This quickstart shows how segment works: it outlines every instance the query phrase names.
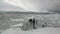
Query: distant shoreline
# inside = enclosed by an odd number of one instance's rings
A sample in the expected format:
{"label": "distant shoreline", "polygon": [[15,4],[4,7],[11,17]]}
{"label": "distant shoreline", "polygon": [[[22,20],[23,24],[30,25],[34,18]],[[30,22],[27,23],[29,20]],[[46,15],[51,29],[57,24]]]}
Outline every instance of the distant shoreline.
{"label": "distant shoreline", "polygon": [[25,12],[13,11],[10,12],[9,10],[9,12],[5,11],[0,11],[0,14],[57,14],[53,12]]}

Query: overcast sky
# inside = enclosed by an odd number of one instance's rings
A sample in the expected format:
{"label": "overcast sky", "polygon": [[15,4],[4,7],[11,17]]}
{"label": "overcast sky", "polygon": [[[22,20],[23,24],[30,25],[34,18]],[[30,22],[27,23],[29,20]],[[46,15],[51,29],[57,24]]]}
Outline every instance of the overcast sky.
{"label": "overcast sky", "polygon": [[15,6],[4,2],[4,0],[0,0],[0,11],[18,11],[25,10],[23,8],[17,7]]}
{"label": "overcast sky", "polygon": [[13,11],[11,10],[16,11],[14,10],[19,11],[19,10],[32,11],[36,11],[34,12],[38,11],[38,12],[42,11],[43,12],[49,10],[55,10],[53,11],[58,10],[60,10],[60,0],[0,0],[0,12],[2,10],[6,10]]}

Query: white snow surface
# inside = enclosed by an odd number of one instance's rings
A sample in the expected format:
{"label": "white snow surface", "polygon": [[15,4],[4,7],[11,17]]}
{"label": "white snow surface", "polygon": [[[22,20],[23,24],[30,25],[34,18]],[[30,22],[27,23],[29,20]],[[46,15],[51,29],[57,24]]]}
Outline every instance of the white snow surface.
{"label": "white snow surface", "polygon": [[[40,28],[40,29],[30,30],[30,31],[23,31],[20,28],[14,29],[13,28],[8,29],[0,34],[60,34],[60,28],[50,28],[50,27],[46,27],[46,28]],[[19,26],[19,25],[14,25],[14,26]],[[21,25],[20,26],[21,26]]]}

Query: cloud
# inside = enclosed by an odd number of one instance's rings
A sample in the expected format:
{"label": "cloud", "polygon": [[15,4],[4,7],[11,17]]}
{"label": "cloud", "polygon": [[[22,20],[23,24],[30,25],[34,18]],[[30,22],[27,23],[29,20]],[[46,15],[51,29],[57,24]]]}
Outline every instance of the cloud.
{"label": "cloud", "polygon": [[7,10],[11,11],[9,10],[13,11],[12,10],[18,11],[23,10],[27,11],[31,11],[38,12],[36,11],[41,12],[48,12],[49,10],[56,11],[54,10],[59,10],[60,12],[60,0],[0,0],[0,12],[2,10],[6,11],[4,10]]}
{"label": "cloud", "polygon": [[24,11],[24,9],[23,8],[14,6],[4,2],[4,0],[0,0],[0,11]]}
{"label": "cloud", "polygon": [[37,12],[44,10],[60,10],[60,0],[6,0],[6,2],[12,5],[20,7],[28,11],[39,11]]}

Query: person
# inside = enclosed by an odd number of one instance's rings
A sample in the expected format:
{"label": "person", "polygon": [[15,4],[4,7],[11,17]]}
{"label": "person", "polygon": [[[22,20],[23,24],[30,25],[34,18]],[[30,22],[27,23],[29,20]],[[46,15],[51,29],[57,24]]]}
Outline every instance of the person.
{"label": "person", "polygon": [[32,25],[32,21],[34,20],[30,19],[29,20],[29,21]]}
{"label": "person", "polygon": [[36,29],[35,24],[36,24],[36,20],[34,18],[32,24],[33,22],[32,26],[33,24],[33,29]]}

